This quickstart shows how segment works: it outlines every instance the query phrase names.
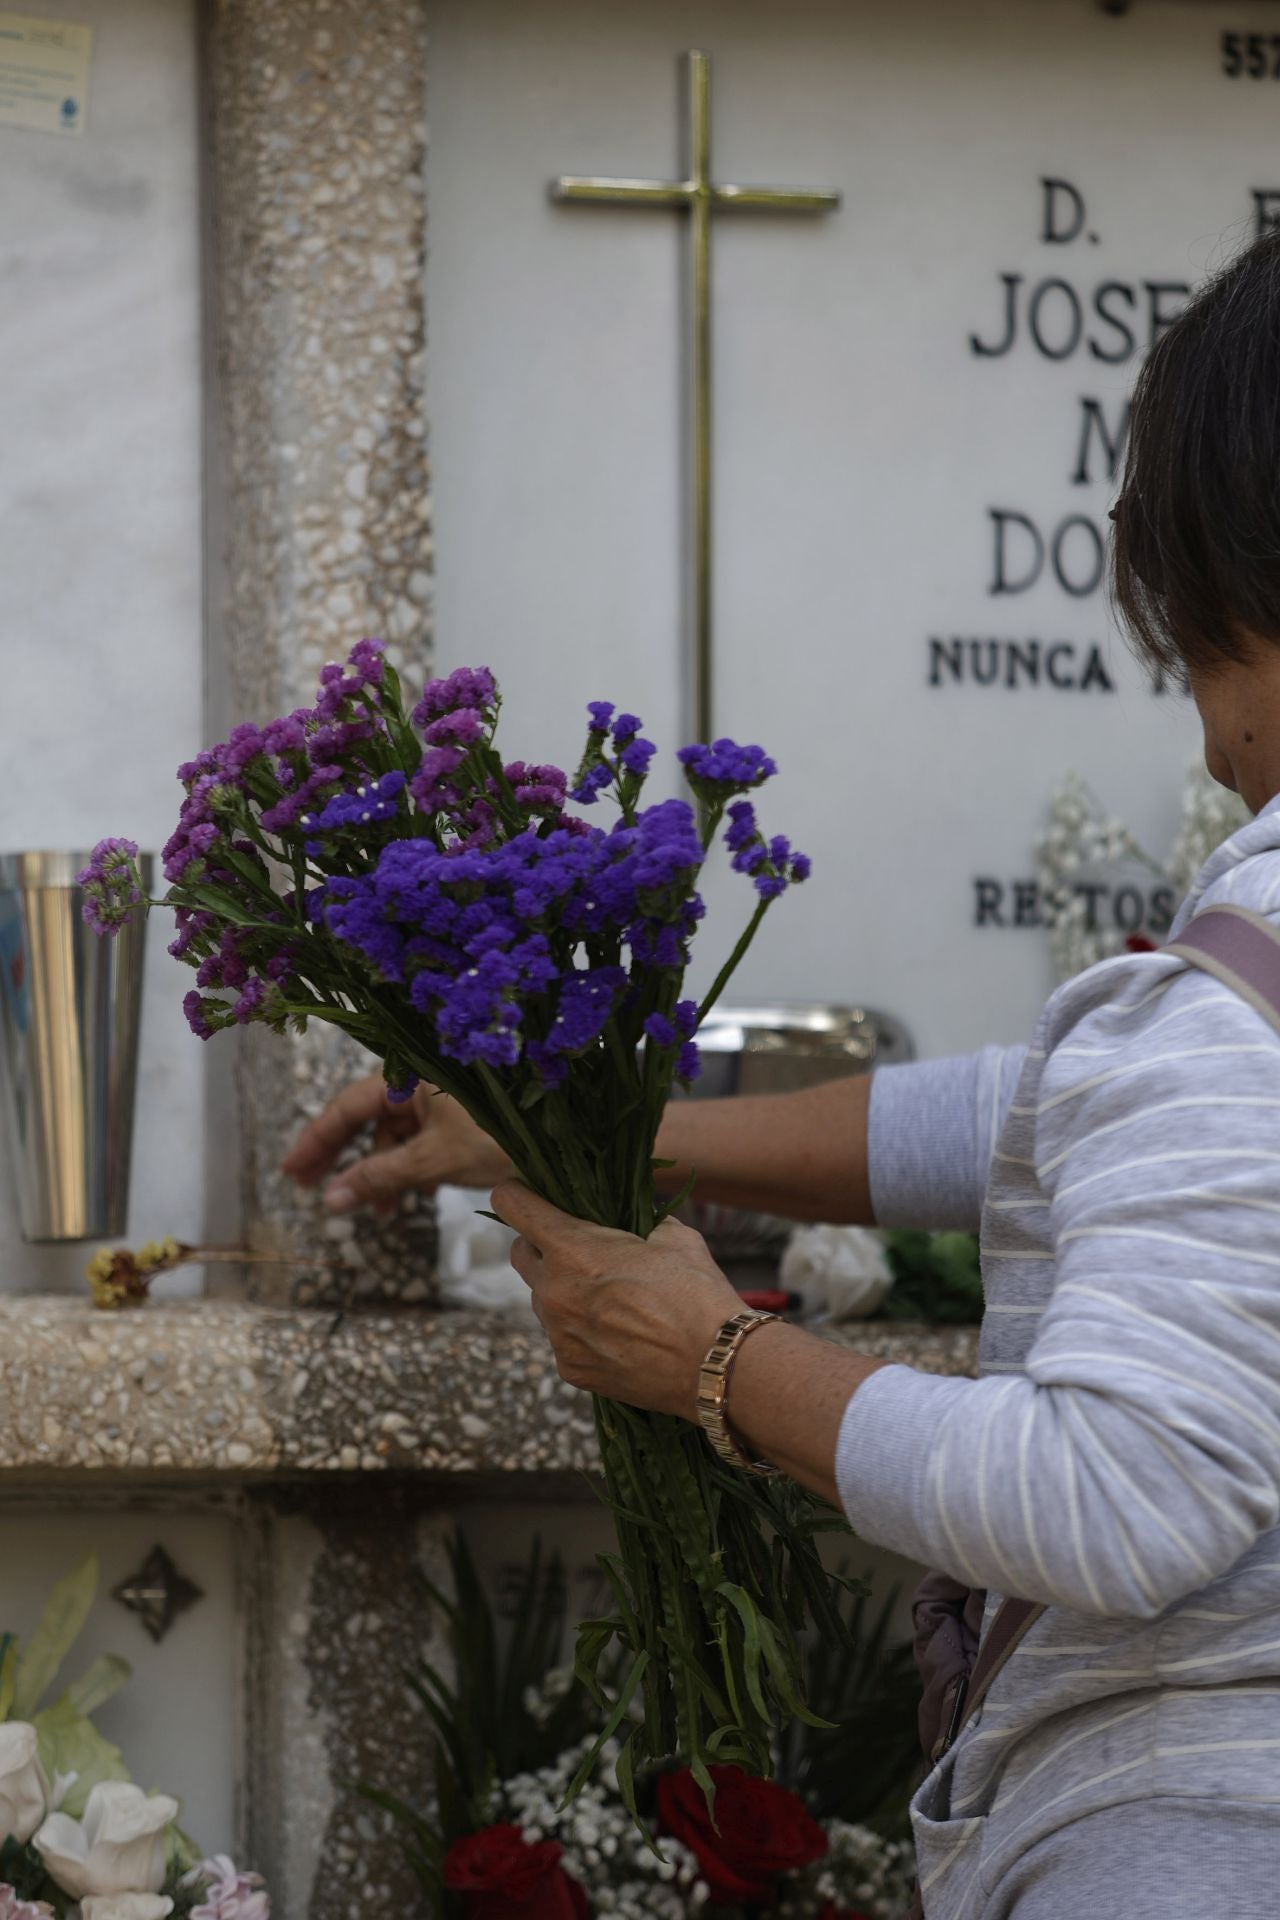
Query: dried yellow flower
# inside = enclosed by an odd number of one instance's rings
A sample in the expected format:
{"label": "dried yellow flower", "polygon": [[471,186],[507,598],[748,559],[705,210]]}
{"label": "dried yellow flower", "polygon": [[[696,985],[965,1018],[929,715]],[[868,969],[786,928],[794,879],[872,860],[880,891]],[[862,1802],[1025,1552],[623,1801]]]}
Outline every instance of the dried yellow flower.
{"label": "dried yellow flower", "polygon": [[141,1306],[148,1298],[150,1281],[156,1274],[181,1264],[193,1251],[168,1237],[162,1240],[146,1243],[135,1252],[125,1248],[116,1249],[102,1248],[93,1257],[85,1270],[95,1305],[104,1310]]}

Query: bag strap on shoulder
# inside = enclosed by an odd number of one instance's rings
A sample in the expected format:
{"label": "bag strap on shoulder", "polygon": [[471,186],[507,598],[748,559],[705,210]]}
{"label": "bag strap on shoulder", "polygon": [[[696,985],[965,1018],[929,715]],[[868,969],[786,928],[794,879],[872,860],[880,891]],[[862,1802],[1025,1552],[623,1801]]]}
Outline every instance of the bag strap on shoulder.
{"label": "bag strap on shoulder", "polygon": [[1044,1604],[1008,1598],[999,1607],[988,1631],[983,1637],[971,1672],[961,1678],[948,1724],[930,1757],[936,1764],[952,1746],[964,1726],[982,1704],[995,1680],[1025,1636],[1047,1609]]}
{"label": "bag strap on shoulder", "polygon": [[1178,938],[1161,951],[1177,955],[1191,965],[1209,973],[1234,990],[1280,1034],[1280,932],[1262,916],[1246,908],[1225,903],[1207,909],[1190,920]]}

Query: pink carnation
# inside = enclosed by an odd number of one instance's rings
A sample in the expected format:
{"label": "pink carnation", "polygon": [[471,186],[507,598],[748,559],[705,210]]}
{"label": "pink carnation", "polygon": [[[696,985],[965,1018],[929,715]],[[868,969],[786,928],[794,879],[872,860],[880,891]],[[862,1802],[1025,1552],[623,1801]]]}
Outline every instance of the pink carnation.
{"label": "pink carnation", "polygon": [[44,1902],[31,1903],[20,1900],[11,1884],[0,1884],[0,1920],[52,1920],[53,1909]]}

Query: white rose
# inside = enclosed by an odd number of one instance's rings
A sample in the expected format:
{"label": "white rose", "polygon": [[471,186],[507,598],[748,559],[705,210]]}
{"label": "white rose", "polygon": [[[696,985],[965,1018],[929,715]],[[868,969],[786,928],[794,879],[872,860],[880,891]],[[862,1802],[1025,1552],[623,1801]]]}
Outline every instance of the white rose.
{"label": "white rose", "polygon": [[39,1758],[37,1732],[30,1724],[16,1721],[0,1724],[0,1844],[10,1835],[23,1847],[29,1842],[44,1818],[49,1802],[48,1782]]}
{"label": "white rose", "polygon": [[91,1896],[84,1900],[81,1907],[81,1920],[166,1920],[173,1910],[173,1901],[167,1897],[153,1894],[128,1893]]}
{"label": "white rose", "polygon": [[81,1822],[59,1812],[49,1815],[32,1839],[56,1885],[76,1899],[91,1895],[157,1893],[164,1881],[167,1851],[167,1829],[179,1814],[178,1802],[166,1795],[149,1796],[132,1783],[107,1781],[93,1787]]}

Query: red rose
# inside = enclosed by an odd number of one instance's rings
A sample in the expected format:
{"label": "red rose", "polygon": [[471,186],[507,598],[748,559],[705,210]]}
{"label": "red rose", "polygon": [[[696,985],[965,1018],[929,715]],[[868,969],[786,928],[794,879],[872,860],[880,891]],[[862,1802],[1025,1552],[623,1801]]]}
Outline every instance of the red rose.
{"label": "red rose", "polygon": [[811,1863],[827,1851],[828,1838],[794,1794],[768,1781],[753,1777],[734,1766],[712,1766],[709,1770],[716,1787],[714,1825],[702,1789],[688,1769],[660,1776],[657,1789],[660,1828],[692,1850],[714,1902],[773,1902],[777,1894],[776,1878]]}
{"label": "red rose", "polygon": [[589,1920],[583,1888],[569,1877],[559,1864],[562,1850],[555,1840],[529,1843],[518,1826],[504,1822],[459,1839],[449,1849],[445,1864],[446,1885],[464,1895],[468,1920]]}

